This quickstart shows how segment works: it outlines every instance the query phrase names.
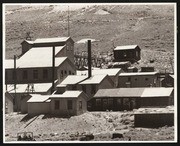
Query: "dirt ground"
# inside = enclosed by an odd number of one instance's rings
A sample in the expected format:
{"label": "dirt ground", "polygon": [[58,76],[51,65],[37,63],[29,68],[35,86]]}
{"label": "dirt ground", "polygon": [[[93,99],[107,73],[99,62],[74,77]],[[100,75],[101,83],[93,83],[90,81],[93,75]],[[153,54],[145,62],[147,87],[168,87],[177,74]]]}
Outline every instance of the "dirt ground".
{"label": "dirt ground", "polygon": [[[89,135],[93,134],[93,141],[152,141],[174,141],[174,127],[168,127],[166,126],[158,128],[135,128],[133,125],[134,116],[133,115],[133,111],[129,112],[87,112],[83,114],[78,116],[74,116],[69,118],[51,117],[47,115],[41,115],[30,117],[25,114],[20,114],[16,113],[5,115],[5,141],[8,142],[13,141],[17,141],[17,132],[33,132],[34,139],[37,141],[79,141],[83,135]],[[113,138],[113,133],[123,134],[121,138]]]}

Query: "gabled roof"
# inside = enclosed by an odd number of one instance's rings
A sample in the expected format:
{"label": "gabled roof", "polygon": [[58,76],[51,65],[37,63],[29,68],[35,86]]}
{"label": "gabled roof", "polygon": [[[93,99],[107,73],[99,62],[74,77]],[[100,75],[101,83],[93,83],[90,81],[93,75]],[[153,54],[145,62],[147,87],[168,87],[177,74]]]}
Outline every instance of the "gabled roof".
{"label": "gabled roof", "polygon": [[[112,69],[98,69],[92,70],[92,75],[97,75],[106,74],[110,76],[114,76],[118,74],[121,70],[121,68],[117,69],[118,68],[114,68]],[[84,70],[86,71],[77,71],[77,75],[88,75],[88,70]]]}
{"label": "gabled roof", "polygon": [[98,98],[103,97],[101,98],[108,97],[166,97],[170,96],[173,91],[173,88],[153,87],[155,88],[122,88],[106,89],[99,89],[95,95],[93,96],[96,98]]}
{"label": "gabled roof", "polygon": [[[35,92],[39,93],[42,92],[46,92],[52,87],[52,83],[36,83],[32,84],[34,85],[34,92],[37,93]],[[16,93],[23,93],[28,92],[26,90],[28,86],[28,84],[17,84],[16,87]],[[14,86],[12,85],[7,85],[8,87],[8,92],[11,93],[15,93]],[[28,88],[31,89],[31,88],[32,87]]]}
{"label": "gabled roof", "polygon": [[113,49],[116,50],[130,50],[134,49],[139,45],[127,45],[123,46],[118,46],[115,48]]}
{"label": "gabled roof", "polygon": [[51,101],[47,99],[49,99],[49,95],[45,95],[35,94],[31,94],[31,98],[27,101],[28,103],[33,102],[49,102]]}
{"label": "gabled roof", "polygon": [[[20,68],[43,67],[52,67],[52,47],[39,47],[35,48],[32,48],[28,51],[20,58],[18,60],[18,67]],[[63,61],[64,62],[67,57],[55,57],[55,65],[56,67],[60,65]],[[55,56],[63,47],[61,46],[59,47],[55,47]]]}
{"label": "gabled roof", "polygon": [[174,89],[172,88],[157,87],[155,88],[145,88],[144,92],[142,93],[141,97],[166,97],[170,96]]}
{"label": "gabled roof", "polygon": [[75,90],[71,91],[66,91],[62,94],[55,94],[48,96],[51,98],[49,99],[54,98],[77,98],[84,92],[82,91],[76,91],[78,90],[74,91]]}
{"label": "gabled roof", "polygon": [[[59,84],[66,85],[73,85],[78,83],[82,81],[88,77],[89,76],[85,76],[73,75],[69,75]],[[57,86],[58,88],[58,85]]]}
{"label": "gabled roof", "polygon": [[56,37],[52,38],[40,38],[35,40],[34,43],[50,43],[61,42],[65,42],[71,37]]}
{"label": "gabled roof", "polygon": [[98,97],[98,98],[101,97],[141,97],[142,94],[144,90],[144,88],[116,88],[112,89],[99,89],[97,92],[94,96],[95,98]]}
{"label": "gabled roof", "polygon": [[89,78],[88,78],[85,80],[79,83],[80,84],[97,84],[101,83],[103,79],[108,75],[104,74],[102,75],[94,75]]}
{"label": "gabled roof", "polygon": [[120,73],[119,76],[135,76],[148,75],[155,75],[159,72],[132,72],[130,73]]}
{"label": "gabled roof", "polygon": [[[5,69],[10,69],[14,68],[14,60],[12,59],[7,59],[9,60],[5,60],[4,67],[5,65]],[[17,67],[17,66],[16,65],[16,67]]]}

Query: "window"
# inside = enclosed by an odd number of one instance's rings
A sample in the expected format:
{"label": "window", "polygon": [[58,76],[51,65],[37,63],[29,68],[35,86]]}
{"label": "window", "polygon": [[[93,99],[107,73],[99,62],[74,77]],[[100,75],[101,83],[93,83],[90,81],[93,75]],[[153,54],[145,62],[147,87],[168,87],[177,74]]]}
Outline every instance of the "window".
{"label": "window", "polygon": [[148,78],[145,78],[146,81],[148,81]]}
{"label": "window", "polygon": [[60,106],[59,105],[59,100],[55,100],[55,110],[58,110]]}
{"label": "window", "polygon": [[9,72],[5,71],[5,80],[8,80],[8,73]]}
{"label": "window", "polygon": [[135,78],[135,81],[137,81],[137,78]]}
{"label": "window", "polygon": [[23,73],[23,80],[29,79],[28,78],[28,74],[27,70],[24,70]]}
{"label": "window", "polygon": [[100,107],[101,105],[101,99],[96,99],[96,107]]}
{"label": "window", "polygon": [[65,69],[64,74],[67,75],[67,71]]}
{"label": "window", "polygon": [[125,57],[128,55],[124,52],[123,56],[124,54],[124,58]]}
{"label": "window", "polygon": [[139,54],[137,50],[136,52],[136,57],[138,57],[138,53]]}
{"label": "window", "polygon": [[72,100],[68,100],[67,103],[68,110],[71,110],[72,108]]}
{"label": "window", "polygon": [[33,70],[33,77],[34,79],[38,79],[38,70]]}
{"label": "window", "polygon": [[132,81],[131,80],[131,77],[128,77],[128,82]]}
{"label": "window", "polygon": [[61,70],[61,78],[63,78],[63,70]]}
{"label": "window", "polygon": [[47,79],[48,77],[48,71],[49,70],[45,69],[43,71],[43,79]]}
{"label": "window", "polygon": [[69,71],[69,75],[71,75],[71,71]]}
{"label": "window", "polygon": [[82,101],[79,101],[79,108],[81,111],[82,107]]}

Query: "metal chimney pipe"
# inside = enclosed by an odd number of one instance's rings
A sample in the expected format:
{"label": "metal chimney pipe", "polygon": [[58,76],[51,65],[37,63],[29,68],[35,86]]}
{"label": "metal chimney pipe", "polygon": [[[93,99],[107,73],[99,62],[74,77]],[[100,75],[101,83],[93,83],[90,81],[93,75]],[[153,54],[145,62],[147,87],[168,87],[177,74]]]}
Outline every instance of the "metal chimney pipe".
{"label": "metal chimney pipe", "polygon": [[88,77],[89,79],[92,75],[91,64],[91,40],[88,40]]}
{"label": "metal chimney pipe", "polygon": [[51,93],[55,92],[54,91],[54,80],[55,66],[55,46],[53,46],[52,53],[52,86]]}

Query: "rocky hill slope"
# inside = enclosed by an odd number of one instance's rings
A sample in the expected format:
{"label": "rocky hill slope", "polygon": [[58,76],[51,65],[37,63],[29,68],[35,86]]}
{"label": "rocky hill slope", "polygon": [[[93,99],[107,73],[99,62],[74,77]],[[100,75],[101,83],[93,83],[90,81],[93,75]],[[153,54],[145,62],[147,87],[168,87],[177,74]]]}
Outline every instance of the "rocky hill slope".
{"label": "rocky hill slope", "polygon": [[[135,44],[139,45],[142,50],[142,58],[140,62],[140,66],[153,66],[159,70],[164,71],[166,67],[168,71],[172,71],[171,60],[173,65],[174,53],[174,5],[115,5],[92,5],[88,6],[78,5],[69,7],[70,35],[75,42],[85,38],[91,38],[97,40],[92,46],[93,53],[112,51],[113,46],[124,45],[130,45]],[[33,39],[46,37],[67,36],[67,23],[68,17],[67,6],[48,5],[42,6],[43,5],[36,6],[26,5],[24,6],[6,6],[5,13],[5,30],[6,44],[5,49],[6,55],[6,59],[13,58],[14,54],[20,55],[21,51],[21,43],[25,38],[28,31]],[[75,51],[80,51],[88,49],[85,44],[81,44],[75,43]],[[153,59],[154,63],[148,62]]]}

